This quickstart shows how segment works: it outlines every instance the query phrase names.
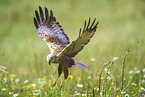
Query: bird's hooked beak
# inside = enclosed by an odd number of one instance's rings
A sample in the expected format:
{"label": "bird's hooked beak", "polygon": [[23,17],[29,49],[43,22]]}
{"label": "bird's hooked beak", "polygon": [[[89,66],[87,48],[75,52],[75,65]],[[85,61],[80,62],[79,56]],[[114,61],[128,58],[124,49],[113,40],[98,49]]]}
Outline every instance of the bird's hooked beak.
{"label": "bird's hooked beak", "polygon": [[51,60],[49,60],[49,65],[51,65]]}

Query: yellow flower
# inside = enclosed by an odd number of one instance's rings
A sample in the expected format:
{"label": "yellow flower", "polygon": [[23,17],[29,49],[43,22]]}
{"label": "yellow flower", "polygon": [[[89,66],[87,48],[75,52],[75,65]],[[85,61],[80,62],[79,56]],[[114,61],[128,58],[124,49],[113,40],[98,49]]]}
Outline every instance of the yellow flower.
{"label": "yellow flower", "polygon": [[31,95],[33,94],[28,94]]}
{"label": "yellow flower", "polygon": [[69,75],[68,78],[73,79],[73,76],[71,75]]}
{"label": "yellow flower", "polygon": [[1,71],[7,74],[10,72],[3,70],[5,69],[0,68]]}
{"label": "yellow flower", "polygon": [[115,96],[118,97],[119,97],[119,95]]}
{"label": "yellow flower", "polygon": [[10,74],[10,77],[14,77],[13,74]]}
{"label": "yellow flower", "polygon": [[43,83],[40,87],[42,88],[43,87]]}
{"label": "yellow flower", "polygon": [[82,80],[81,79],[79,76],[77,79],[78,82]]}
{"label": "yellow flower", "polygon": [[34,84],[37,84],[37,82],[34,82]]}
{"label": "yellow flower", "polygon": [[36,90],[36,87],[35,86],[31,89]]}
{"label": "yellow flower", "polygon": [[77,91],[74,91],[74,93],[77,93]]}
{"label": "yellow flower", "polygon": [[5,72],[6,74],[10,74],[9,73],[8,71],[2,71]]}
{"label": "yellow flower", "polygon": [[138,68],[139,67],[134,67],[134,70],[137,70]]}
{"label": "yellow flower", "polygon": [[54,87],[50,87],[50,89],[54,89]]}
{"label": "yellow flower", "polygon": [[27,85],[23,86],[20,88],[25,88],[26,86]]}
{"label": "yellow flower", "polygon": [[29,86],[32,87],[32,83],[30,83]]}
{"label": "yellow flower", "polygon": [[113,86],[114,89],[117,89],[115,88],[117,87]]}
{"label": "yellow flower", "polygon": [[51,80],[48,81],[51,82]]}
{"label": "yellow flower", "polygon": [[122,79],[125,80],[125,78]]}
{"label": "yellow flower", "polygon": [[13,78],[10,79],[13,80]]}
{"label": "yellow flower", "polygon": [[42,81],[46,81],[46,78],[41,78]]}

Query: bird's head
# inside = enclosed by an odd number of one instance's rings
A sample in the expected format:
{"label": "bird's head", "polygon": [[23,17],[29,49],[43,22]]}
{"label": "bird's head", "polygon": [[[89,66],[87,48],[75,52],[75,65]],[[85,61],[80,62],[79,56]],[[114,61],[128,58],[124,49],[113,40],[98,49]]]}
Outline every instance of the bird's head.
{"label": "bird's head", "polygon": [[59,57],[55,56],[51,54],[49,54],[46,59],[50,66],[51,64],[52,63],[59,63]]}

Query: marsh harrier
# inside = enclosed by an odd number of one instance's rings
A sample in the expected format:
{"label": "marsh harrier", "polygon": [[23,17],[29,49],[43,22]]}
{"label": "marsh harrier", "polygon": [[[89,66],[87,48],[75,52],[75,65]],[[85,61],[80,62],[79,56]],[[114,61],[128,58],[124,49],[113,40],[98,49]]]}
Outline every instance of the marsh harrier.
{"label": "marsh harrier", "polygon": [[53,13],[51,9],[49,13],[48,10],[45,6],[45,10],[44,13],[42,9],[39,5],[39,14],[37,10],[35,10],[35,14],[34,21],[35,26],[38,31],[38,34],[41,39],[45,41],[49,48],[51,52],[47,57],[47,61],[49,64],[53,63],[57,63],[59,64],[58,69],[58,76],[55,82],[54,81],[54,85],[55,83],[62,73],[63,71],[64,75],[64,79],[67,79],[69,73],[68,69],[74,65],[80,66],[79,67],[87,72],[89,72],[84,68],[87,67],[87,66],[74,59],[73,58],[83,49],[85,45],[89,43],[90,39],[92,38],[96,31],[97,27],[97,26],[99,22],[96,22],[96,18],[91,22],[91,18],[89,18],[87,25],[85,20],[83,31],[80,27],[79,35],[75,41],[70,42],[69,38],[63,29],[61,25],[57,22],[55,16],[54,18]]}

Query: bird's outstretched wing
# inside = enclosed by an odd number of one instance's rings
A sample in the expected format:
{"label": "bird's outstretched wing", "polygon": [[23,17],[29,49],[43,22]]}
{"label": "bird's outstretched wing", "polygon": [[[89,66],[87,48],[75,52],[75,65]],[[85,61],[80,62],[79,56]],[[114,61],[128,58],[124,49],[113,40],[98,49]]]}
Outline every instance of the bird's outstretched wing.
{"label": "bird's outstretched wing", "polygon": [[99,22],[95,23],[96,19],[97,18],[94,19],[91,25],[90,26],[90,22],[91,18],[90,17],[87,25],[86,27],[86,22],[85,20],[84,27],[84,28],[82,32],[81,31],[81,27],[80,30],[79,35],[77,39],[74,41],[71,42],[73,43],[68,44],[61,52],[56,55],[58,56],[65,56],[74,57],[77,53],[81,51],[86,44],[88,44],[88,43],[95,33],[97,28],[97,26]]}
{"label": "bird's outstretched wing", "polygon": [[65,33],[60,24],[58,23],[60,22],[56,22],[56,18],[53,15],[53,13],[51,9],[50,12],[50,16],[48,10],[45,6],[45,16],[42,9],[39,5],[39,14],[37,10],[35,10],[35,13],[36,17],[34,17],[34,24],[37,30],[38,30],[38,34],[40,38],[44,40],[48,45],[51,51],[51,52],[59,50],[59,52],[67,45],[71,42],[70,41],[68,37]]}

